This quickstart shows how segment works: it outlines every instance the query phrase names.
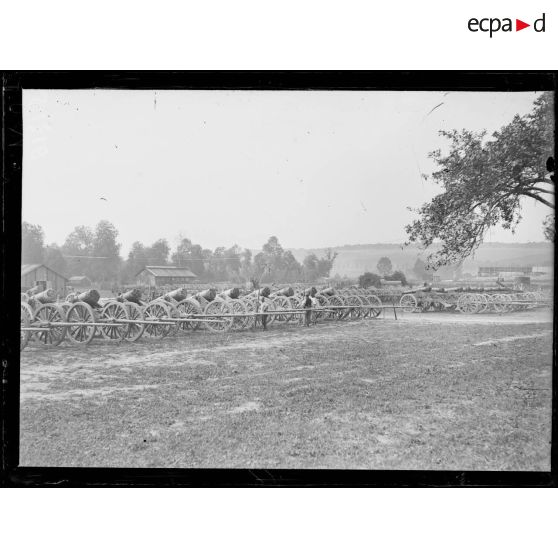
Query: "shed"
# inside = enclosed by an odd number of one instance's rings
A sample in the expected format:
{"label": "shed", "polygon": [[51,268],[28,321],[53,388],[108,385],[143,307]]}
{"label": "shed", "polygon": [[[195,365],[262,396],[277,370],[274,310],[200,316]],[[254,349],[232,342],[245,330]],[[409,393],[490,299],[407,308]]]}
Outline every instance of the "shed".
{"label": "shed", "polygon": [[135,275],[138,284],[152,287],[170,285],[180,285],[197,280],[197,276],[187,268],[170,266],[147,266]]}
{"label": "shed", "polygon": [[494,276],[503,277],[512,277],[530,275],[533,269],[532,266],[494,266],[490,267],[478,267],[478,277],[490,277]]}
{"label": "shed", "polygon": [[75,287],[82,287],[87,288],[91,287],[92,283],[90,279],[86,276],[73,276],[69,278],[69,282],[70,286]]}
{"label": "shed", "polygon": [[23,264],[21,267],[21,291],[24,292],[36,286],[40,286],[44,289],[48,288],[53,289],[61,296],[65,296],[66,286],[68,282],[67,278],[43,264]]}

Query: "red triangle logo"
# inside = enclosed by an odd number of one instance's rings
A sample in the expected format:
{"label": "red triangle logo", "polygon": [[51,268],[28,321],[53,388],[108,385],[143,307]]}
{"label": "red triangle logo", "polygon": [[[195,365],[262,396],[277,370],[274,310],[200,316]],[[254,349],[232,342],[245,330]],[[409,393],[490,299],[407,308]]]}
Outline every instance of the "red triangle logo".
{"label": "red triangle logo", "polygon": [[526,28],[530,26],[531,25],[522,21],[523,20],[516,19],[516,31],[519,31]]}

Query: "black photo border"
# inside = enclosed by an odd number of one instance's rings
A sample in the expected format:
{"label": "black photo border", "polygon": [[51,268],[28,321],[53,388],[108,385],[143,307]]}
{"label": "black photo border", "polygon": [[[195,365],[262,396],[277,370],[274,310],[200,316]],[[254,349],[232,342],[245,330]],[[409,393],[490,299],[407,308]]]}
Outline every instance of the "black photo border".
{"label": "black photo border", "polygon": [[[21,262],[21,209],[23,133],[22,126],[22,89],[114,89],[167,90],[171,89],[294,90],[503,91],[555,91],[555,112],[558,72],[553,71],[8,71],[2,73],[2,158],[2,242],[2,322],[6,325],[1,343],[2,353],[1,451],[3,486],[34,487],[41,486],[134,487],[239,487],[375,487],[468,487],[477,486],[558,487],[557,461],[557,420],[556,321],[553,328],[552,420],[551,472],[398,470],[278,469],[255,470],[245,469],[184,469],[19,467],[19,375],[20,355],[16,321],[18,311],[16,294],[20,287],[20,279],[15,273]],[[554,321],[556,317],[556,303],[554,303]]]}

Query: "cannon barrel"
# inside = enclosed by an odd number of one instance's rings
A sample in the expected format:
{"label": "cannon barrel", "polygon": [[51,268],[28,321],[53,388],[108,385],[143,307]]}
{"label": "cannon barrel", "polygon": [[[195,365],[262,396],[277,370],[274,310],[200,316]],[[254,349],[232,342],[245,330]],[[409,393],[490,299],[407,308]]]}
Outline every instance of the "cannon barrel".
{"label": "cannon barrel", "polygon": [[324,289],[322,289],[319,293],[320,295],[327,296],[333,296],[335,293],[333,287],[328,287]]}
{"label": "cannon barrel", "polygon": [[312,287],[305,289],[304,294],[306,295],[315,296],[317,292],[317,290],[315,287]]}
{"label": "cannon barrel", "polygon": [[264,287],[264,288],[257,290],[252,291],[249,296],[262,296],[268,298],[271,294],[271,289],[268,287]]}
{"label": "cannon barrel", "polygon": [[56,292],[52,289],[47,289],[42,291],[34,293],[31,297],[32,301],[35,301],[43,304],[55,302],[57,297]]}
{"label": "cannon barrel", "polygon": [[137,304],[141,304],[142,291],[138,288],[134,288],[124,293],[117,297],[117,301],[122,302],[126,302],[124,301],[131,302]]}
{"label": "cannon barrel", "polygon": [[235,288],[232,288],[222,292],[221,295],[225,297],[228,297],[232,299],[237,299],[240,295],[240,289],[237,287],[233,287]]}
{"label": "cannon barrel", "polygon": [[281,289],[273,293],[273,296],[282,296],[289,297],[294,296],[294,292],[293,288],[289,286]]}
{"label": "cannon barrel", "polygon": [[98,303],[100,298],[100,294],[96,289],[92,289],[79,294],[71,293],[66,297],[66,301],[72,303],[79,302],[83,302],[94,308],[101,306]]}
{"label": "cannon barrel", "polygon": [[204,290],[197,293],[196,294],[197,297],[201,297],[210,302],[214,300],[216,296],[216,289],[214,288],[210,288],[205,290]]}
{"label": "cannon barrel", "polygon": [[26,293],[29,297],[31,297],[41,292],[42,287],[38,285],[35,286],[27,290]]}
{"label": "cannon barrel", "polygon": [[177,302],[181,302],[183,300],[187,297],[187,292],[186,288],[182,287],[177,289],[176,289],[167,293],[161,297],[159,297],[169,301],[173,300]]}

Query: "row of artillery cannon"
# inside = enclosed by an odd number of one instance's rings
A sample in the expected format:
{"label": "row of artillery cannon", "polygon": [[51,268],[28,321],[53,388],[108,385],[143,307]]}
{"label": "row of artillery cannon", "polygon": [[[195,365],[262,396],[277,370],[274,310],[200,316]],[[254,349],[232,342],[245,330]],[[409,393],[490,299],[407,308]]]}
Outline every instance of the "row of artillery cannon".
{"label": "row of artillery cannon", "polygon": [[219,292],[214,287],[190,294],[185,288],[178,288],[148,302],[143,300],[141,289],[134,288],[113,298],[101,298],[99,292],[93,289],[80,293],[70,293],[64,301],[58,301],[55,292],[49,289],[39,292],[29,291],[21,296],[21,351],[30,343],[56,347],[65,340],[76,345],[88,345],[94,339],[118,342],[134,342],[143,337],[160,338],[201,330],[218,333],[248,329],[257,326],[265,312],[269,324],[302,324],[306,310],[302,307],[307,294],[312,297],[311,317],[312,321],[376,318],[381,314],[383,308],[381,300],[367,289],[295,288],[289,286],[273,290],[269,287],[248,291],[235,287]]}
{"label": "row of artillery cannon", "polygon": [[532,309],[550,304],[550,295],[541,291],[522,291],[500,286],[498,287],[459,287],[447,288],[423,287],[404,291],[399,302],[404,312],[429,312],[452,311],[466,314],[487,313],[505,313]]}

